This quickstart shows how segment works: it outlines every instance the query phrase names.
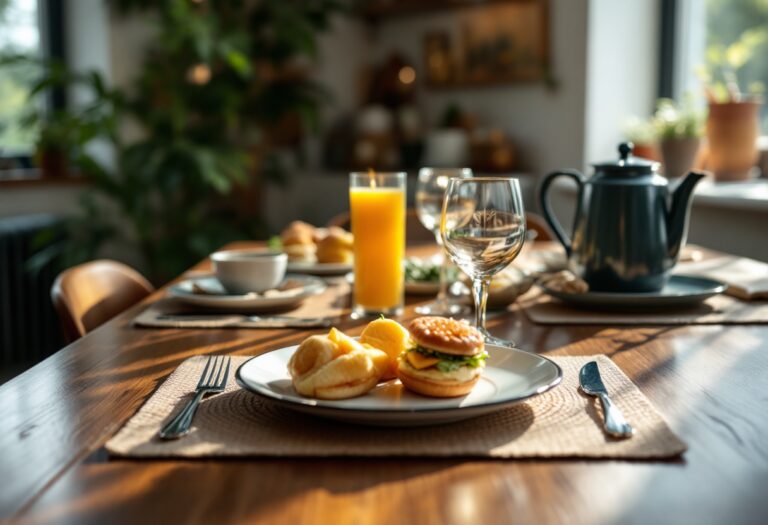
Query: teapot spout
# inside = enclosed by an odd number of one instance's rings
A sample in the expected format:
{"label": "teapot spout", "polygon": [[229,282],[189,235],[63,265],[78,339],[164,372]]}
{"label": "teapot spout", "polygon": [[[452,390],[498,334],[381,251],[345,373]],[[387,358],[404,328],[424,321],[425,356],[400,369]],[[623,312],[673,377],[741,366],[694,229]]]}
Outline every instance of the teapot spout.
{"label": "teapot spout", "polygon": [[698,172],[689,172],[681,181],[673,191],[667,221],[668,243],[668,253],[670,257],[676,260],[680,250],[685,241],[687,236],[688,222],[694,189],[698,182],[706,176],[702,173]]}

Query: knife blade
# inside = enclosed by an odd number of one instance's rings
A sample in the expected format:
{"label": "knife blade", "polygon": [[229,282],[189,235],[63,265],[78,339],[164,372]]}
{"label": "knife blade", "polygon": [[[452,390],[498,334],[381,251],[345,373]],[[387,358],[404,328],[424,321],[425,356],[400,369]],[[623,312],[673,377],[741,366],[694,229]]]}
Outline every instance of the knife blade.
{"label": "knife blade", "polygon": [[596,397],[600,400],[602,406],[605,431],[612,437],[623,438],[629,437],[634,434],[634,429],[626,420],[619,408],[615,406],[610,398],[600,375],[599,369],[596,361],[590,361],[581,368],[579,375],[580,388],[585,394]]}

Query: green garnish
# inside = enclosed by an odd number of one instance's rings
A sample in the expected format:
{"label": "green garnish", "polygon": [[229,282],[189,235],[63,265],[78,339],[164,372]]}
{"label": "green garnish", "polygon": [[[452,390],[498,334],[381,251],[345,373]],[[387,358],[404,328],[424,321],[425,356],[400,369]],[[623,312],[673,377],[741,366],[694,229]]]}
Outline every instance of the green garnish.
{"label": "green garnish", "polygon": [[[410,258],[405,260],[405,280],[411,282],[439,282],[440,278],[440,265],[427,261],[415,258]],[[446,271],[446,275],[448,282],[455,282],[458,278],[458,270],[454,267],[450,266]]]}
{"label": "green garnish", "polygon": [[435,351],[417,345],[409,350],[418,352],[428,357],[433,357],[441,360],[434,366],[443,372],[449,372],[454,371],[463,366],[467,366],[471,368],[476,368],[482,366],[483,362],[488,358],[488,353],[484,351],[478,354],[471,356],[463,356],[443,353]]}
{"label": "green garnish", "polygon": [[281,237],[279,236],[273,236],[267,241],[267,245],[269,249],[277,251],[281,251],[282,249],[282,244]]}

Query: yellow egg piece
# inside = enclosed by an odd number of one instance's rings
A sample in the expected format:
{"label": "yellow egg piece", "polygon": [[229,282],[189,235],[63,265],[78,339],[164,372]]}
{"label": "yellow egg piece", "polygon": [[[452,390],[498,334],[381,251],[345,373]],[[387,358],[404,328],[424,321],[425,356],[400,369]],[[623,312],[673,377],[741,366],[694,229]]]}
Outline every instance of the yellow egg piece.
{"label": "yellow egg piece", "polygon": [[328,338],[337,345],[342,354],[346,354],[356,350],[364,349],[363,348],[362,344],[357,341],[353,338],[347,335],[335,328],[332,328],[328,334]]}
{"label": "yellow egg piece", "polygon": [[369,345],[374,348],[381,350],[389,356],[390,364],[389,368],[384,375],[384,379],[389,379],[395,377],[397,368],[397,357],[407,348],[410,336],[407,330],[401,325],[394,320],[386,319],[381,319],[370,322],[362,333],[359,342],[364,345]]}

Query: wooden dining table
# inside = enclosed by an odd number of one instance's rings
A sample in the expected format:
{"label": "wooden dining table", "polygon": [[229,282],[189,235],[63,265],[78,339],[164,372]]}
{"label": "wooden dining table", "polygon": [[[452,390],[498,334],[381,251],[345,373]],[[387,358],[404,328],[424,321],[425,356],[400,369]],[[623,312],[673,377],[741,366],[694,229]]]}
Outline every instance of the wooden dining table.
{"label": "wooden dining table", "polygon": [[[768,523],[768,325],[632,326],[539,326],[518,311],[492,317],[488,326],[494,335],[515,340],[520,348],[547,356],[603,354],[610,357],[654,404],[689,448],[680,458],[663,461],[592,460],[580,459],[482,460],[463,458],[278,458],[163,460],[138,460],[110,458],[103,446],[183,360],[199,354],[255,355],[296,343],[315,331],[291,329],[148,329],[131,326],[137,313],[166,292],[162,290],[0,387],[0,520],[13,523],[98,524],[139,523],[318,523],[351,524],[406,523],[422,524],[465,523]],[[338,328],[357,335],[365,322],[344,318]],[[430,298],[409,297],[401,322],[415,317],[413,306]],[[58,330],[57,326],[40,326],[39,330]],[[207,269],[206,261],[193,269]]]}

